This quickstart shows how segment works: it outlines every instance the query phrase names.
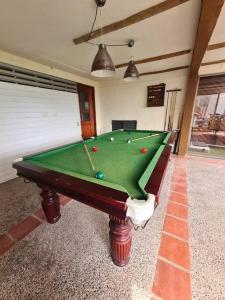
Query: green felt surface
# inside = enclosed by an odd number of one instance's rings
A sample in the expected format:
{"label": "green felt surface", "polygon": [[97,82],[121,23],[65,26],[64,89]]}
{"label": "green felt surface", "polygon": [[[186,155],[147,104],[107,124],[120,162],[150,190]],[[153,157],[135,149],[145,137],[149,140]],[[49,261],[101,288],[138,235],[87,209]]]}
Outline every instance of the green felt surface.
{"label": "green felt surface", "polygon": [[[115,131],[101,135],[94,139],[87,140],[86,143],[95,167],[95,171],[93,172],[83,146],[82,142],[76,143],[24,158],[37,165],[93,182],[127,192],[133,198],[137,198],[142,199],[146,197],[146,193],[144,187],[159,158],[170,135],[168,132],[141,131]],[[161,135],[153,137],[127,143],[127,139],[133,139],[146,136],[159,133]],[[104,180],[95,179],[95,173],[99,171],[104,172]],[[140,153],[141,147],[147,147],[148,151],[144,154]],[[97,152],[90,151],[94,145],[98,148]],[[113,142],[110,141],[110,137],[114,138]]]}

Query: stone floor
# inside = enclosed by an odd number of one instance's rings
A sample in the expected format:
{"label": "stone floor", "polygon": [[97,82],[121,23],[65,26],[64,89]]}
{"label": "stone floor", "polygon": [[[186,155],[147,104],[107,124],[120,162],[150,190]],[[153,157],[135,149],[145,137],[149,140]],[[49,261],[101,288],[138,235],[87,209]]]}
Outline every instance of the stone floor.
{"label": "stone floor", "polygon": [[19,222],[34,212],[40,205],[41,200],[39,194],[39,189],[36,184],[31,183],[29,184],[24,182],[23,178],[17,178],[0,185],[0,207],[1,205],[0,214],[0,235],[4,233],[8,230],[15,224]]}
{"label": "stone floor", "polygon": [[[21,179],[13,180],[4,184],[0,185],[0,198],[1,202],[0,219],[1,226],[0,241],[0,300],[21,299],[73,299],[77,300],[84,299],[96,300],[100,299],[143,300],[165,300],[216,299],[221,300],[225,299],[225,251],[224,237],[225,227],[224,219],[225,211],[224,201],[225,197],[225,161],[190,156],[185,159],[172,159],[167,170],[158,208],[146,227],[144,231],[134,231],[132,253],[129,264],[123,268],[116,267],[111,261],[108,237],[108,216],[73,200],[61,197],[62,216],[59,222],[53,225],[46,223],[40,204],[39,189],[33,184],[26,185]],[[191,294],[190,277],[192,284],[192,297]]]}

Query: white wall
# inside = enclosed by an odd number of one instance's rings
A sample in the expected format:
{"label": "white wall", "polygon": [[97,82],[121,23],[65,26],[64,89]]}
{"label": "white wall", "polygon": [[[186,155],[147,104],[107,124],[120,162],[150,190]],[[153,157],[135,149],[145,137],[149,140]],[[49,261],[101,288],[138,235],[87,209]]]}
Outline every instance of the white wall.
{"label": "white wall", "polygon": [[100,110],[100,106],[99,101],[100,103],[99,94],[99,84],[97,81],[89,79],[90,78],[83,77],[76,74],[60,70],[49,65],[44,65],[24,58],[7,52],[3,51],[0,50],[0,62],[7,63],[12,65],[21,67],[51,75],[70,80],[92,86],[95,88],[95,100],[96,118],[97,122],[96,126],[97,132],[98,134],[100,131],[101,123]]}
{"label": "white wall", "polygon": [[135,82],[112,81],[103,83],[100,87],[100,95],[101,127],[101,133],[112,130],[111,121],[114,120],[137,120],[137,129],[163,130],[166,110],[165,104],[167,95],[165,95],[164,107],[147,107],[147,86],[162,83],[166,83],[166,90],[177,88],[182,89],[182,92],[178,92],[177,96],[174,121],[174,128],[176,128],[178,119],[183,107],[184,98],[186,89],[187,76],[187,72],[177,72],[165,73],[159,76],[148,76],[142,77],[139,81]]}
{"label": "white wall", "polygon": [[14,159],[43,150],[68,143],[81,139],[80,115],[79,110],[78,95],[73,93],[64,92],[51,90],[8,83],[0,82],[0,183],[15,177],[16,172],[11,166]]}

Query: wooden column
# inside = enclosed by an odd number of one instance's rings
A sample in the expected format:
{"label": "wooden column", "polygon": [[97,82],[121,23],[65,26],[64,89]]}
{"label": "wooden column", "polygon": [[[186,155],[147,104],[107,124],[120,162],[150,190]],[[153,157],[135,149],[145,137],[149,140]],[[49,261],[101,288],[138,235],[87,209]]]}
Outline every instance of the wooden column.
{"label": "wooden column", "polygon": [[202,0],[202,5],[196,37],[195,44],[193,52],[188,81],[187,88],[186,97],[184,107],[184,111],[182,123],[181,128],[181,135],[179,148],[178,155],[185,155],[187,151],[188,144],[192,118],[193,109],[196,95],[198,87],[199,78],[198,73],[199,69],[208,46],[208,44],[213,32],[225,0]]}
{"label": "wooden column", "polygon": [[189,139],[191,128],[193,111],[198,88],[199,78],[198,73],[194,73],[189,75],[188,83],[187,86],[186,97],[184,105],[184,110],[182,123],[181,128],[180,142],[179,147],[178,154],[181,155],[185,155],[187,150]]}

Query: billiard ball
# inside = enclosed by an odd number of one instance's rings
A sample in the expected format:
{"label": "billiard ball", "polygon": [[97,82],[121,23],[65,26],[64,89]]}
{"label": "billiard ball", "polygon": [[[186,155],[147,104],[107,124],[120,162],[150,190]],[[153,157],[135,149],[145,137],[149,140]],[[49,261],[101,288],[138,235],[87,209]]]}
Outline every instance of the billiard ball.
{"label": "billiard ball", "polygon": [[111,136],[110,141],[114,141],[114,138],[112,137]]}
{"label": "billiard ball", "polygon": [[144,154],[145,153],[149,150],[145,147],[144,147],[140,149],[140,152]]}
{"label": "billiard ball", "polygon": [[97,179],[103,180],[104,178],[104,173],[102,171],[98,171],[95,176]]}
{"label": "billiard ball", "polygon": [[97,150],[98,150],[96,146],[93,146],[92,149],[93,152],[97,152]]}
{"label": "billiard ball", "polygon": [[131,143],[131,140],[129,139],[128,138],[127,143]]}

